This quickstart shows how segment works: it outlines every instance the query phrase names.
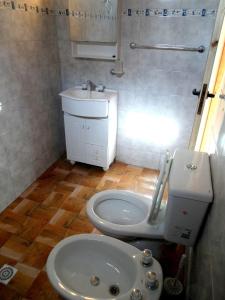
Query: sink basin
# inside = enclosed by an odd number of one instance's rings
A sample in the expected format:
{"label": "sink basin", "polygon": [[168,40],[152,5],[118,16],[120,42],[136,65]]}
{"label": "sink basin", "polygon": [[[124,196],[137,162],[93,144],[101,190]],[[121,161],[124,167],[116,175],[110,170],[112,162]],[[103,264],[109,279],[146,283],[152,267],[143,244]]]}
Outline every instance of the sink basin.
{"label": "sink basin", "polygon": [[117,96],[117,92],[110,90],[106,89],[104,92],[100,92],[83,90],[79,87],[74,87],[60,93],[60,95],[62,98],[62,107],[64,112],[72,115],[84,117],[102,118],[106,118],[108,115],[108,108],[109,102]]}
{"label": "sink basin", "polygon": [[108,98],[109,100],[111,96],[109,92],[98,92],[94,91],[82,90],[78,88],[74,87],[76,88],[71,88],[59,94],[62,96],[76,100],[83,101],[87,101],[91,99],[95,101],[108,101]]}
{"label": "sink basin", "polygon": [[[152,266],[148,268],[142,266],[140,262],[142,252],[130,245],[110,237],[100,235],[88,234],[78,235],[67,238],[60,242],[52,251],[49,256],[47,263],[47,273],[50,281],[53,286],[63,298],[68,299],[118,299],[122,300],[129,299],[133,289],[135,288],[140,290],[144,299],[159,299],[162,286],[162,272],[159,264],[155,259]],[[157,275],[159,282],[159,286],[156,290],[152,291],[145,287],[145,274],[149,271],[154,271]]]}

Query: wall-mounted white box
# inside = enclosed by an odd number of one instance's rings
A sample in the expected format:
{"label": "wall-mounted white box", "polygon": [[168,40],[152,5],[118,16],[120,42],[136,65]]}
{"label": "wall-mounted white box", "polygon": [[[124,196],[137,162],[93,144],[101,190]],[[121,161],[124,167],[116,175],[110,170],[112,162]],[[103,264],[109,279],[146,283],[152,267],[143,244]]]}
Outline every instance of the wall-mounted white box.
{"label": "wall-mounted white box", "polygon": [[97,59],[100,60],[109,60],[113,61],[117,60],[118,49],[118,45],[117,44],[99,43],[94,43],[86,42],[88,43],[82,42],[71,42],[72,46],[72,57],[77,58]]}

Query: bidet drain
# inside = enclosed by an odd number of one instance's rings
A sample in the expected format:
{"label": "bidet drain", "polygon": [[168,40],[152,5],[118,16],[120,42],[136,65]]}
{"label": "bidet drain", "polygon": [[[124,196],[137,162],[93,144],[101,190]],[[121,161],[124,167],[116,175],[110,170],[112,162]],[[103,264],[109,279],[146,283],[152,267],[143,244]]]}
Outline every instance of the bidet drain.
{"label": "bidet drain", "polygon": [[112,296],[118,296],[120,292],[120,290],[118,286],[116,285],[112,285],[111,287],[110,285],[109,291]]}

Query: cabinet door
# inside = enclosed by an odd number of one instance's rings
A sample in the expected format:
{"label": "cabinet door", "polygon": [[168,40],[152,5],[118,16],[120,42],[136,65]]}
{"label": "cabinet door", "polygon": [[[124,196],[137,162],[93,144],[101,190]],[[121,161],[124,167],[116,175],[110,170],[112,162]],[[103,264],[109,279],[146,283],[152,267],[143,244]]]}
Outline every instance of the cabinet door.
{"label": "cabinet door", "polygon": [[97,145],[107,147],[108,139],[108,119],[86,119],[85,124],[85,143]]}
{"label": "cabinet door", "polygon": [[86,162],[89,164],[91,164],[99,166],[103,166],[103,167],[107,165],[107,153],[104,147],[96,145],[91,144],[87,144],[85,145],[86,153]]}
{"label": "cabinet door", "polygon": [[65,130],[66,142],[67,154],[67,158],[70,160],[84,162],[85,156],[85,154],[83,150],[84,144],[84,140],[83,138],[85,130],[85,124],[83,119],[73,116],[66,114],[64,116]]}

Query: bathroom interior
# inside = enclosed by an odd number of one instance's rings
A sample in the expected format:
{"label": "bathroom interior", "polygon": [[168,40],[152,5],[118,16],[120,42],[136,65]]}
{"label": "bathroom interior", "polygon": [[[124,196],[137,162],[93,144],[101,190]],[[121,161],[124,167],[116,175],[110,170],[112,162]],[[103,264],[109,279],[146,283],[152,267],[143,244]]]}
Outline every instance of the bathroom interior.
{"label": "bathroom interior", "polygon": [[[23,299],[119,299],[152,299],[225,300],[225,262],[223,250],[225,246],[224,222],[225,202],[225,101],[225,0],[26,0],[0,1],[0,300]],[[181,239],[171,229],[174,225],[177,232],[186,226]]]}

